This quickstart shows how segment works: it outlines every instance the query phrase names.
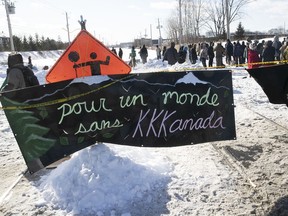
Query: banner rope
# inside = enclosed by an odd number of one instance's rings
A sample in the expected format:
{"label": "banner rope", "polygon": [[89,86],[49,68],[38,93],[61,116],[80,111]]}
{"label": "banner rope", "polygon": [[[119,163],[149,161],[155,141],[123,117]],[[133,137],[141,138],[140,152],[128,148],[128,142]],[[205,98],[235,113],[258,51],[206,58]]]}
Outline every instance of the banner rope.
{"label": "banner rope", "polygon": [[[138,74],[130,74],[130,76],[124,77],[120,79],[105,85],[101,87],[84,93],[60,99],[58,99],[41,103],[34,104],[32,105],[14,106],[0,107],[0,110],[8,110],[25,109],[29,109],[33,108],[42,107],[53,105],[70,101],[78,98],[83,97],[95,92],[99,91],[103,89],[111,86],[119,82],[137,75]],[[1,94],[0,96],[2,96]]]}
{"label": "banner rope", "polygon": [[[179,71],[186,70],[199,70],[216,69],[236,69],[238,67],[244,67],[245,69],[249,66],[247,65],[264,65],[262,66],[269,65],[286,64],[288,63],[288,60],[282,60],[278,61],[277,59],[277,61],[259,62],[248,63],[240,64],[236,65],[236,64],[220,66],[205,67],[207,68],[201,67],[191,67],[183,68],[179,69]],[[167,72],[169,72],[168,69]]]}
{"label": "banner rope", "polygon": [[[53,105],[66,102],[72,100],[82,97],[101,90],[110,86],[118,82],[133,77],[131,76],[135,76],[138,74],[130,74],[130,76],[126,77],[123,78],[96,89],[90,91],[85,93],[75,95],[70,97],[59,99],[54,100],[36,104],[31,105],[15,106],[0,107],[0,110],[8,110],[25,109],[29,109],[33,108],[42,107]],[[244,67],[250,65],[267,65],[286,64],[288,60],[282,60],[280,61],[259,62],[241,64],[235,65],[237,64],[231,65],[229,66],[231,67],[222,66],[218,66],[203,68],[204,67],[198,68],[194,68],[196,67],[190,68],[190,67],[178,69],[177,71],[173,71],[169,70],[157,71],[160,72],[175,72],[180,71],[178,72],[187,71],[197,70],[218,69],[229,69],[227,70],[235,69],[236,66],[240,67]],[[2,96],[1,94],[0,92],[0,96]]]}

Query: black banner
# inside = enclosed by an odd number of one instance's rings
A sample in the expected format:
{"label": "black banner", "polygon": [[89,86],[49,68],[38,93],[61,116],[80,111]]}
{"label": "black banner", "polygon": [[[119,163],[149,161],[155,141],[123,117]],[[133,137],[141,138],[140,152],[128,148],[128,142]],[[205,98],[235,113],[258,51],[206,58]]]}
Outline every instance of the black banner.
{"label": "black banner", "polygon": [[72,153],[98,142],[105,142],[133,146],[156,147],[167,147],[187,145],[220,140],[236,139],[233,99],[232,76],[230,71],[222,70],[212,71],[163,72],[106,76],[96,76],[84,77],[71,80],[2,93],[1,102],[10,125],[30,171],[34,172]]}
{"label": "black banner", "polygon": [[264,92],[267,96],[269,100],[270,103],[277,104],[286,104],[288,107],[288,64],[280,64],[278,65],[272,65],[260,67],[259,68],[247,69],[248,72],[262,88]]}

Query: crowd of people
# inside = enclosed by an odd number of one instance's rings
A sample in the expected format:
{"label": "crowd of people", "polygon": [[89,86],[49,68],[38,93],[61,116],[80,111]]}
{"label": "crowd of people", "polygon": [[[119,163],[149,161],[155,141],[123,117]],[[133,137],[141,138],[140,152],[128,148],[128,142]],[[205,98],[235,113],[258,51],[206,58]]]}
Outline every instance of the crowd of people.
{"label": "crowd of people", "polygon": [[[274,36],[273,40],[262,40],[260,43],[257,39],[253,41],[249,40],[240,42],[240,41],[231,42],[228,38],[225,43],[219,42],[216,43],[212,42],[209,43],[205,42],[191,44],[187,46],[180,46],[178,50],[176,48],[174,42],[171,42],[170,47],[163,46],[162,49],[156,44],[156,55],[158,60],[167,61],[169,65],[173,65],[177,63],[181,64],[187,61],[195,65],[198,59],[201,62],[204,68],[210,67],[221,68],[227,66],[244,66],[247,64],[249,69],[250,68],[258,67],[264,64],[272,64],[276,61],[284,60],[288,60],[288,42],[285,37],[283,41],[280,41],[278,36]],[[147,62],[148,53],[145,44],[140,49],[139,54],[143,65]],[[133,45],[130,55],[130,65],[134,67],[136,64],[136,55],[135,48]],[[225,63],[224,65],[223,59],[225,59]]]}

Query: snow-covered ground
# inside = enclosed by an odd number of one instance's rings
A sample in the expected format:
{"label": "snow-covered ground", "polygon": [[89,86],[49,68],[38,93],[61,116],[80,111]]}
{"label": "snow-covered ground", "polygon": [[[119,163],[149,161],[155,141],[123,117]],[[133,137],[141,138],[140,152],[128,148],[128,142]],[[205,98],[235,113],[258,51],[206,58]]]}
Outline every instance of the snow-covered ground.
{"label": "snow-covered ground", "polygon": [[[203,216],[262,215],[288,215],[288,198],[287,194],[288,184],[288,139],[287,106],[270,104],[266,96],[256,82],[250,78],[244,68],[231,68],[233,79],[234,96],[237,133],[237,140],[200,144],[192,146],[187,146],[168,148],[142,148],[116,145],[105,143],[89,147],[72,155],[70,159],[63,162],[55,169],[45,169],[32,176],[28,173],[23,174],[27,168],[25,164],[3,111],[0,111],[0,136],[1,140],[0,155],[0,215],[75,215],[120,216],[195,215]],[[156,51],[149,51],[148,63],[144,65],[140,62],[132,72],[186,70],[184,68],[203,69],[201,62],[194,65],[187,63],[170,66],[165,62],[155,60]],[[55,51],[40,55],[36,53],[23,53],[24,59],[31,55],[33,63],[36,68],[35,72],[41,84],[45,83],[46,71],[41,69],[46,65],[50,68],[58,58],[61,52]],[[4,81],[6,74],[6,62],[8,53],[0,53],[0,84]],[[124,49],[124,61],[128,60],[129,50]]]}

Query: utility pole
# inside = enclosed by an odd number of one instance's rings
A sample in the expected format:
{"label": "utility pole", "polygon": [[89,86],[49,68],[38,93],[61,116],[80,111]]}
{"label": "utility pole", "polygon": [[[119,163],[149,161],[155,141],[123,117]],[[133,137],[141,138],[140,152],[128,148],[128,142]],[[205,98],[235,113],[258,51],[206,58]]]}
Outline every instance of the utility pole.
{"label": "utility pole", "polygon": [[179,34],[179,43],[181,46],[182,42],[183,31],[182,24],[182,4],[181,0],[179,0],[179,25],[180,29]]}
{"label": "utility pole", "polygon": [[[11,26],[10,17],[9,15],[10,13],[13,14],[16,12],[14,11],[15,9],[14,4],[9,2],[9,5],[7,1],[8,0],[4,0],[5,8],[7,17],[8,25],[10,40],[11,52],[14,52],[15,50],[13,39],[12,29]],[[13,8],[14,10],[12,10]]]}
{"label": "utility pole", "polygon": [[150,34],[151,40],[153,40],[152,33],[152,24],[150,24]]}
{"label": "utility pole", "polygon": [[226,8],[225,6],[226,10],[226,16],[227,30],[227,39],[230,39],[230,13],[228,1],[230,0],[225,0],[226,2],[225,1],[226,5]]}
{"label": "utility pole", "polygon": [[66,14],[66,21],[67,27],[68,39],[69,45],[71,43],[70,40],[70,32],[69,27],[68,16],[67,12],[65,12]]}
{"label": "utility pole", "polygon": [[157,28],[159,31],[159,39],[158,44],[161,48],[162,47],[162,43],[161,30],[162,26],[160,24],[159,17],[158,20],[158,24]]}

